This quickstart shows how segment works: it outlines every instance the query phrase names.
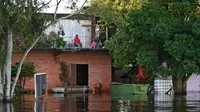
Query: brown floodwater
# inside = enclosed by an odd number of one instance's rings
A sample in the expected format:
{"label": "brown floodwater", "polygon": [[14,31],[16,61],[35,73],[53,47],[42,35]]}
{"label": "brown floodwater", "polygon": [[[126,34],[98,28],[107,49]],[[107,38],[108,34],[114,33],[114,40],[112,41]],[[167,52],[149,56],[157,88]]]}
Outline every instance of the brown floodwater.
{"label": "brown floodwater", "polygon": [[96,95],[90,94],[74,94],[70,96],[64,97],[63,94],[53,94],[49,95],[45,98],[39,100],[35,100],[34,95],[28,95],[26,94],[17,99],[11,104],[4,104],[0,103],[0,112],[200,112],[200,93],[192,93],[185,96],[176,96],[161,94],[157,95],[159,94],[149,96],[145,95],[135,95],[123,96],[112,98],[111,98],[109,94]]}

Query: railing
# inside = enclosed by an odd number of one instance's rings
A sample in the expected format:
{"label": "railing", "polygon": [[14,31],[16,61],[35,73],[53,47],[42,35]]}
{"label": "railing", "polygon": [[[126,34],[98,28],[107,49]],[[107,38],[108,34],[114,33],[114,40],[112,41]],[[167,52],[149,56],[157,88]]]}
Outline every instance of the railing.
{"label": "railing", "polygon": [[66,37],[58,38],[59,39],[48,41],[50,40],[43,40],[39,41],[37,45],[33,48],[40,49],[45,49],[54,48],[59,49],[68,48],[66,49],[75,48],[81,48],[85,49],[83,48],[90,49],[99,49],[103,48],[102,43],[101,44],[100,40],[95,40],[96,44],[95,42],[95,47],[94,44],[92,47],[91,44],[91,37],[81,36],[83,37],[78,37],[80,38],[80,42],[81,42],[78,46],[74,45],[73,40],[75,38],[70,37]]}
{"label": "railing", "polygon": [[[79,48],[90,48],[91,37],[89,36],[79,36],[81,43],[79,46]],[[66,47],[71,48],[73,48],[74,47],[73,42],[74,37],[63,37],[63,38],[66,43]]]}

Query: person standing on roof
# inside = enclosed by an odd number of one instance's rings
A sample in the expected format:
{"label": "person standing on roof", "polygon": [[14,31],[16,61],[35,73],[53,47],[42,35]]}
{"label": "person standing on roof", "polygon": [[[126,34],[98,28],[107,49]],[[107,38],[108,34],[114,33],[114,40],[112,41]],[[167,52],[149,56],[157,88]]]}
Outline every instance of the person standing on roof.
{"label": "person standing on roof", "polygon": [[77,47],[81,46],[80,45],[80,40],[78,36],[77,34],[73,41],[74,42],[74,46]]}

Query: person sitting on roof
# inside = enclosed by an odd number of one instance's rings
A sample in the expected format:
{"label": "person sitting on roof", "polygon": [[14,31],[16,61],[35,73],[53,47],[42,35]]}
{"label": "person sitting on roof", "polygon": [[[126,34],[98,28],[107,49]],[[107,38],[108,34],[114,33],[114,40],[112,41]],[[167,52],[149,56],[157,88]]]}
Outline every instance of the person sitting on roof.
{"label": "person sitting on roof", "polygon": [[94,49],[95,49],[97,44],[96,43],[94,40],[91,42],[91,48]]}

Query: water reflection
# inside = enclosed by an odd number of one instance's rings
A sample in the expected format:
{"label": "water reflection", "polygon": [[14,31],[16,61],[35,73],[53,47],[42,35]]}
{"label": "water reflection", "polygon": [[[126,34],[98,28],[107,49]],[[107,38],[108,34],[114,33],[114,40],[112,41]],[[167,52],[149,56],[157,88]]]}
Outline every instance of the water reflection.
{"label": "water reflection", "polygon": [[20,98],[11,104],[4,104],[0,103],[0,112],[200,112],[200,93],[192,93],[185,96],[173,96],[162,94],[157,94],[149,96],[145,95],[131,95],[115,97],[114,98],[109,95],[110,94],[95,95],[91,94],[86,95],[80,94],[72,94],[72,96],[70,96],[64,97],[63,94],[57,94],[49,95],[47,99],[48,100],[35,100],[34,95],[25,95],[21,98]]}
{"label": "water reflection", "polygon": [[105,94],[97,95],[89,94],[88,107],[89,112],[111,112],[111,101],[110,96],[109,94]]}
{"label": "water reflection", "polygon": [[48,108],[47,105],[47,100],[46,99],[42,100],[44,99],[37,99],[35,102],[34,108],[34,112],[48,112],[47,109]]}
{"label": "water reflection", "polygon": [[173,111],[173,100],[174,96],[173,95],[169,95],[164,93],[159,93],[161,94],[155,94],[154,97],[154,108],[155,112],[168,112],[171,111],[169,112]]}
{"label": "water reflection", "polygon": [[200,112],[200,93],[188,93],[187,96],[177,96],[162,94],[158,94],[154,95],[154,111],[157,112],[173,112],[171,111],[176,112]]}
{"label": "water reflection", "polygon": [[192,93],[185,96],[177,96],[162,94],[156,94],[152,96],[147,97],[146,95],[132,96],[125,96],[116,98],[112,98],[112,112],[200,112],[200,93]]}
{"label": "water reflection", "polygon": [[148,99],[151,98],[146,95],[129,95],[127,96],[121,96],[112,98],[112,112],[148,112],[149,108],[152,107],[151,103],[153,103],[148,101],[152,101]]}
{"label": "water reflection", "polygon": [[60,97],[60,101],[63,103],[60,103],[59,110],[59,112],[87,112],[88,108],[88,97],[87,95],[77,94],[73,94],[70,96],[68,96],[64,98],[65,97]]}
{"label": "water reflection", "polygon": [[42,101],[37,100],[36,99],[35,104],[34,112],[42,112]]}
{"label": "water reflection", "polygon": [[0,112],[14,112],[14,108],[12,103],[5,103],[7,104],[0,103]]}

